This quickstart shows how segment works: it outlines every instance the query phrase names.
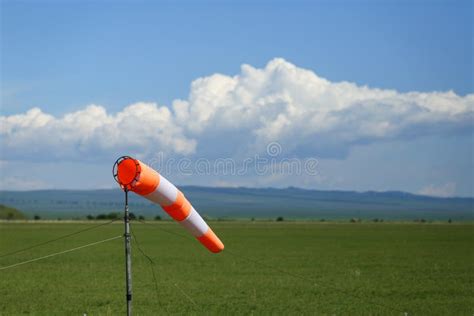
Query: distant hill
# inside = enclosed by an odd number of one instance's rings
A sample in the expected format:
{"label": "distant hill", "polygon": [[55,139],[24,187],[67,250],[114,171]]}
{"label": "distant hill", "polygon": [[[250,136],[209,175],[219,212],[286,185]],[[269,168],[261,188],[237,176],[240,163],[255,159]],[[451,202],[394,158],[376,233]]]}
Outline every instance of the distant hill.
{"label": "distant hill", "polygon": [[20,211],[14,208],[6,206],[2,204],[0,204],[0,219],[5,220],[15,220],[26,219],[26,216]]}
{"label": "distant hill", "polygon": [[[309,190],[291,187],[286,189],[264,188],[220,188],[189,186],[182,186],[181,189],[200,213],[212,217],[235,218],[273,218],[280,216],[287,218],[341,219],[355,217],[360,218],[405,219],[409,220],[419,218],[446,220],[450,218],[454,220],[474,220],[474,198],[439,198],[416,195],[403,192],[377,192],[327,191]],[[0,203],[21,209],[26,215],[40,214],[42,218],[83,218],[88,214],[95,214],[123,210],[123,193],[117,189],[108,190],[91,190],[87,191],[73,190],[9,191],[0,191]],[[134,194],[130,194],[130,210],[136,214],[149,217],[157,215],[165,216],[159,207]]]}

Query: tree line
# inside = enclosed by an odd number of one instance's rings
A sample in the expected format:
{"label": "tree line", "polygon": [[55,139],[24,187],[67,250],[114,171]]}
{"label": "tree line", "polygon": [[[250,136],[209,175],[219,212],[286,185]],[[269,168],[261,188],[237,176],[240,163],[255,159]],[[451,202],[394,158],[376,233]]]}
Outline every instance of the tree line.
{"label": "tree line", "polygon": [[[111,212],[109,213],[101,213],[95,216],[91,214],[90,214],[85,217],[89,220],[113,220],[123,218],[123,213],[117,212]],[[141,215],[136,216],[133,212],[129,212],[129,218],[132,220],[137,220],[135,219],[142,220],[146,220],[145,216]],[[158,215],[154,217],[154,220],[162,220],[161,216]]]}

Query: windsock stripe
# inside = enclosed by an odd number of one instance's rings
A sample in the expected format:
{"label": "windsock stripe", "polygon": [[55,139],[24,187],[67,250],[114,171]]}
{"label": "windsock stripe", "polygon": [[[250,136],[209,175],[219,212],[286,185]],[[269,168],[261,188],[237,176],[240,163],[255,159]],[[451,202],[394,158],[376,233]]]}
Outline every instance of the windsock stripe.
{"label": "windsock stripe", "polygon": [[141,171],[138,179],[138,183],[134,183],[133,186],[134,186],[133,191],[140,195],[144,196],[149,194],[155,191],[155,189],[159,186],[160,182],[160,177],[159,173],[154,170],[143,163],[139,162]]}
{"label": "windsock stripe", "polygon": [[188,217],[181,221],[179,223],[195,237],[199,237],[203,235],[208,231],[209,227],[199,214],[198,214],[194,208],[191,208],[191,211]]}
{"label": "windsock stripe", "polygon": [[160,205],[169,205],[173,204],[176,200],[177,199],[179,190],[170,182],[164,177],[160,174],[160,184],[157,189],[158,192],[162,195],[164,200]]}
{"label": "windsock stripe", "polygon": [[183,220],[189,216],[192,207],[188,200],[185,198],[182,192],[178,190],[176,201],[172,204],[167,206],[162,206],[163,209],[174,219],[179,222]]}
{"label": "windsock stripe", "polygon": [[224,246],[220,239],[214,233],[210,227],[207,232],[203,235],[197,238],[204,246],[212,252],[217,253],[223,250]]}
{"label": "windsock stripe", "polygon": [[160,178],[158,187],[154,191],[149,194],[144,196],[146,198],[153,202],[158,204],[162,206],[166,206],[171,205],[177,200],[178,193],[178,189],[165,178],[161,175],[159,175]]}

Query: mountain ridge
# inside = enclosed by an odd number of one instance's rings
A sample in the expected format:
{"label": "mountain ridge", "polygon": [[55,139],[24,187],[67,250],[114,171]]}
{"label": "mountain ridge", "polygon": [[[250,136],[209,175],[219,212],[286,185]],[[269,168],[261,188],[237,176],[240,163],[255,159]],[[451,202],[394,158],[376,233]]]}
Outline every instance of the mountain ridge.
{"label": "mountain ridge", "polygon": [[[343,218],[352,217],[365,218],[410,219],[423,217],[437,219],[453,218],[464,220],[474,219],[474,198],[466,197],[436,197],[421,195],[400,191],[366,191],[318,190],[293,187],[283,188],[213,187],[188,185],[179,187],[200,212],[211,217],[258,217],[273,218],[277,216],[283,216],[291,218]],[[59,217],[63,218],[82,217],[87,215],[113,211],[121,211],[123,204],[123,195],[118,187],[114,189],[76,190],[53,189],[49,190],[11,191],[0,191],[0,203],[20,209],[30,216],[39,212],[49,218]],[[130,206],[139,214],[150,216],[163,214],[158,206],[138,196],[130,194]]]}
{"label": "mountain ridge", "polygon": [[[474,201],[474,197],[462,196],[438,196],[426,195],[397,190],[378,191],[374,190],[359,191],[357,190],[322,190],[290,186],[284,188],[274,187],[259,187],[237,186],[221,186],[217,187],[194,185],[179,185],[178,187],[183,189],[188,188],[194,188],[216,190],[255,190],[259,191],[266,190],[285,191],[290,190],[310,192],[339,193],[364,194],[409,196],[433,199],[465,199]],[[53,188],[49,189],[19,190],[0,190],[0,194],[4,192],[41,192],[60,191],[69,192],[110,191],[121,191],[117,188],[79,189],[64,189]]]}

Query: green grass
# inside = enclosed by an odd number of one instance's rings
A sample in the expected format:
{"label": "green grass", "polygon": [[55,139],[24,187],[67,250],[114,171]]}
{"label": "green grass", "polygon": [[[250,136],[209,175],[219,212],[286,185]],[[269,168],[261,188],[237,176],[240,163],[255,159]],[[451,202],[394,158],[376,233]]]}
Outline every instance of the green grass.
{"label": "green grass", "polygon": [[26,217],[23,213],[16,209],[11,207],[6,206],[2,204],[0,204],[0,219],[5,220],[21,220],[26,219]]}
{"label": "green grass", "polygon": [[[157,294],[148,261],[138,252],[136,244],[132,244],[134,308],[135,315],[178,314],[312,315],[316,314],[339,315],[403,315],[402,310],[411,315],[472,315],[474,311],[474,224],[328,223],[302,222],[214,222],[210,224],[226,245],[224,252],[216,255],[208,252],[197,241],[167,233],[161,229],[181,234],[186,234],[176,223],[162,222],[147,225],[134,222],[133,229],[142,248],[156,262]],[[113,241],[22,266],[0,271],[0,315],[30,314],[38,315],[115,315],[124,313],[124,260],[123,239]],[[94,223],[0,223],[0,255],[5,253],[85,228]],[[124,229],[121,224],[112,224],[41,247],[0,259],[0,267],[114,236],[120,235]]]}

